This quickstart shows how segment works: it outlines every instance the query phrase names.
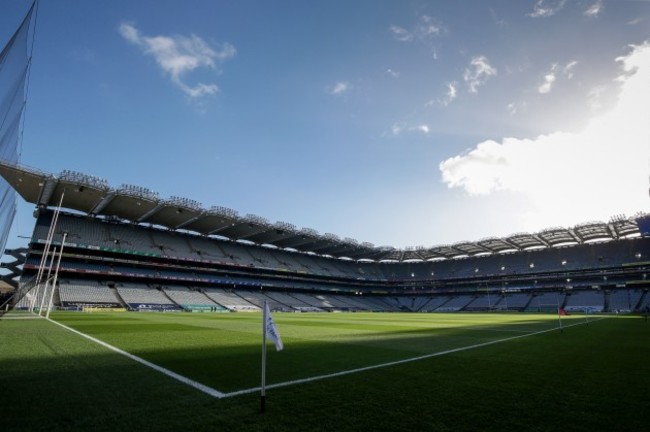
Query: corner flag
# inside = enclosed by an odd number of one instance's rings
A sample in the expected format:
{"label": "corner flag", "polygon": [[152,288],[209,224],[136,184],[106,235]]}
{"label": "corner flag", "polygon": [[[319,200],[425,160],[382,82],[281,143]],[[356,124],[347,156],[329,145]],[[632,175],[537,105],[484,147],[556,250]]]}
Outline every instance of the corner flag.
{"label": "corner flag", "polygon": [[265,317],[265,330],[266,336],[275,344],[277,352],[283,350],[283,343],[274,322],[270,311],[267,303],[265,301],[265,309],[264,313]]}
{"label": "corner flag", "polygon": [[266,364],[266,339],[267,337],[275,344],[277,352],[283,350],[283,344],[272,317],[266,300],[264,300],[262,342],[262,361],[261,384],[261,413],[265,412]]}

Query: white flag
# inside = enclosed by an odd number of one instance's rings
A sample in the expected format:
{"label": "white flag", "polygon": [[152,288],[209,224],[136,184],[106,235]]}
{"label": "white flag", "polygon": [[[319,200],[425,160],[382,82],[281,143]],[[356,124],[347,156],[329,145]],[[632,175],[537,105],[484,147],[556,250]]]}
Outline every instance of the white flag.
{"label": "white flag", "polygon": [[267,304],[265,304],[265,326],[266,336],[275,344],[277,352],[283,350],[283,344],[274,322]]}

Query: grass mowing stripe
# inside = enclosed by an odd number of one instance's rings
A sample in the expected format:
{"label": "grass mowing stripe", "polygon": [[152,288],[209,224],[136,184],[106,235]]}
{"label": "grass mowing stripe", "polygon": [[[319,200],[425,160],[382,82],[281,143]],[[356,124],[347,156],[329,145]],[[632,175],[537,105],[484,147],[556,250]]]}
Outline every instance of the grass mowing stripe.
{"label": "grass mowing stripe", "polygon": [[497,332],[518,333],[523,333],[521,334],[528,333],[528,332],[524,330],[514,330],[500,329],[489,327],[467,327],[468,330],[484,331]]}
{"label": "grass mowing stripe", "polygon": [[[583,321],[578,323],[563,325],[562,328],[558,327],[505,338],[457,348],[410,358],[364,367],[301,379],[266,385],[266,389],[279,388],[321,380],[343,376],[402,364],[413,362],[454,353],[483,347],[513,340],[535,335],[542,334],[575,326],[589,324]],[[253,393],[261,391],[261,387],[256,387],[223,394],[223,397],[228,398]],[[589,322],[595,322],[607,318],[603,317],[599,319],[595,319]]]}
{"label": "grass mowing stripe", "polygon": [[91,336],[48,318],[46,320],[100,345],[112,351],[125,356],[139,363],[155,370],[178,381],[194,388],[215,398],[222,398],[226,395],[224,393],[171,371],[118,348]]}

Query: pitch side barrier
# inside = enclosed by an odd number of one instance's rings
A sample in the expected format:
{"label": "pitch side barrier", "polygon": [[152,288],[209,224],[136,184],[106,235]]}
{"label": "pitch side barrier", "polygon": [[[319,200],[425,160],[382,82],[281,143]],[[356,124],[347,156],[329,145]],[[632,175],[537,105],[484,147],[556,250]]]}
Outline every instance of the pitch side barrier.
{"label": "pitch side barrier", "polygon": [[164,304],[158,304],[136,303],[128,303],[130,310],[142,312],[182,312],[182,308],[176,305]]}

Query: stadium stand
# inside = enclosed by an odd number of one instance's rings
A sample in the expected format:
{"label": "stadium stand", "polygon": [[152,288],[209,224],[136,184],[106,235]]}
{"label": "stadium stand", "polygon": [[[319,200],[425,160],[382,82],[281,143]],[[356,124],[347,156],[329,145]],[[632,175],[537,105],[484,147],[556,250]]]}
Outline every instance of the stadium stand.
{"label": "stadium stand", "polygon": [[181,306],[184,310],[191,311],[198,311],[221,312],[226,311],[227,309],[213,301],[203,293],[197,290],[193,290],[189,288],[176,286],[172,287],[163,286],[162,289],[165,294],[175,303]]}
{"label": "stadium stand", "polygon": [[498,294],[483,294],[478,296],[468,304],[465,308],[466,311],[481,311],[498,309],[497,305],[501,301],[502,297]]}
{"label": "stadium stand", "polygon": [[291,308],[297,311],[307,311],[315,309],[308,304],[300,300],[295,297],[285,293],[275,292],[266,292],[265,295],[270,299],[278,304],[282,304]]}
{"label": "stadium stand", "polygon": [[122,283],[115,286],[119,295],[132,310],[145,311],[173,311],[180,310],[180,307],[164,294],[161,289],[152,288],[146,285]]}
{"label": "stadium stand", "polygon": [[447,302],[443,305],[435,309],[435,311],[440,312],[454,312],[462,310],[476,297],[469,295],[462,295],[460,296],[454,297]]}
{"label": "stadium stand", "polygon": [[642,294],[642,296],[638,303],[637,308],[638,311],[642,311],[647,314],[650,313],[650,296],[647,290]]}
{"label": "stadium stand", "polygon": [[242,297],[248,302],[258,307],[258,308],[262,308],[265,301],[267,302],[269,308],[273,311],[280,311],[289,312],[293,309],[288,305],[274,299],[268,296],[264,293],[260,291],[253,291],[243,290],[237,293]]}
{"label": "stadium stand", "polygon": [[[66,194],[62,207],[76,211],[60,213],[46,261],[51,262],[53,248],[60,248],[65,235],[65,253],[61,261],[60,306],[91,301],[99,305],[114,302],[111,291],[119,304],[134,310],[257,310],[266,300],[272,309],[290,311],[410,311],[417,312],[506,310],[553,311],[560,307],[595,310],[638,310],[648,304],[646,292],[650,286],[646,276],[650,269],[650,232],[642,235],[636,221],[645,217],[612,220],[608,223],[589,223],[570,228],[553,228],[534,234],[518,233],[502,239],[494,238],[426,248],[399,249],[371,245],[282,223],[273,224],[255,215],[240,216],[227,208],[200,209],[200,204],[179,198],[165,200],[127,188],[111,189],[99,178],[66,171],[58,177],[0,161],[0,174],[26,199],[37,204],[36,221],[20,284],[34,279],[46,250],[47,235],[55,213],[51,207],[63,197],[63,189],[78,190],[76,194]],[[108,287],[108,297],[90,293]]]}
{"label": "stadium stand", "polygon": [[[641,290],[618,289],[610,291],[608,311],[613,312],[629,312],[637,309],[643,293]],[[638,309],[641,310],[640,306]]]}
{"label": "stadium stand", "polygon": [[421,307],[419,311],[424,312],[432,312],[445,305],[451,298],[447,296],[438,296],[433,298],[432,298]]}
{"label": "stadium stand", "polygon": [[604,293],[599,291],[581,291],[577,292],[573,292],[566,296],[566,301],[564,307],[566,311],[578,311],[599,312],[603,312],[605,302]]}
{"label": "stadium stand", "polygon": [[557,292],[549,292],[545,293],[541,293],[533,296],[526,309],[526,311],[533,312],[551,312],[556,311],[560,308],[564,307],[565,295]]}
{"label": "stadium stand", "polygon": [[[568,310],[577,309],[604,310],[606,299],[602,291],[593,292],[593,284],[618,283],[630,273],[638,276],[639,268],[622,265],[637,261],[642,239],[564,247],[553,250],[537,250],[448,260],[400,263],[392,262],[359,262],[296,252],[171,231],[64,213],[55,232],[54,244],[60,243],[63,233],[74,233],[65,247],[76,252],[62,261],[61,271],[72,284],[89,284],[89,275],[101,280],[118,280],[118,292],[130,309],[238,310],[256,310],[266,299],[273,310],[296,311],[318,310],[367,311],[421,311],[550,310],[557,301]],[[53,213],[44,210],[39,215],[34,232],[31,252],[24,267],[32,274],[40,262],[44,240]],[[571,294],[563,301],[568,278],[571,282]],[[60,301],[63,306],[69,303],[67,287]],[[135,292],[124,290],[136,281]],[[414,292],[409,297],[400,293],[409,290]],[[453,296],[444,294],[453,289]],[[97,304],[111,302],[97,300]]]}
{"label": "stadium stand", "polygon": [[232,311],[260,311],[259,307],[249,302],[242,297],[229,290],[211,288],[203,290],[206,296],[218,304]]}
{"label": "stadium stand", "polygon": [[531,294],[527,293],[516,293],[512,294],[505,294],[502,299],[500,303],[500,309],[507,310],[516,310],[521,311],[525,309],[531,299]]}
{"label": "stadium stand", "polygon": [[390,296],[383,299],[388,305],[396,310],[401,311],[405,311],[414,312],[418,311],[426,304],[432,299],[429,297],[417,296],[419,297],[413,296],[410,297],[406,296]]}
{"label": "stadium stand", "polygon": [[86,306],[103,307],[121,307],[120,301],[109,287],[101,285],[98,281],[78,280],[71,281],[67,280],[63,280],[59,282],[59,289],[61,305],[65,307],[73,306],[80,307]]}

